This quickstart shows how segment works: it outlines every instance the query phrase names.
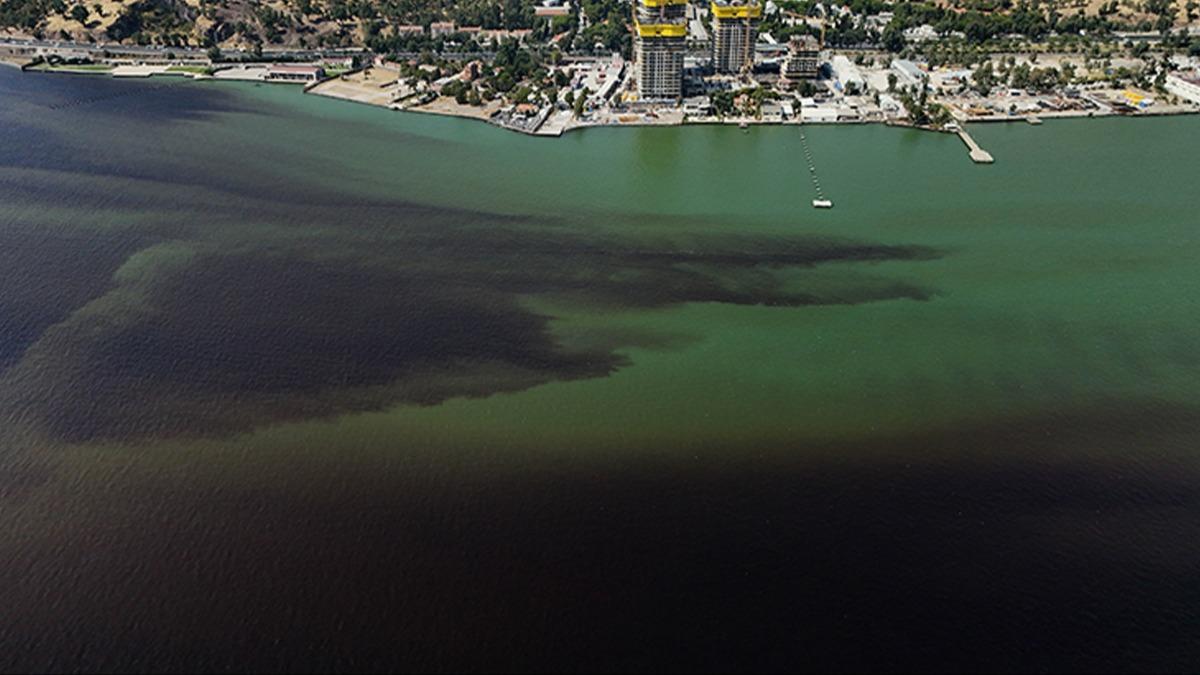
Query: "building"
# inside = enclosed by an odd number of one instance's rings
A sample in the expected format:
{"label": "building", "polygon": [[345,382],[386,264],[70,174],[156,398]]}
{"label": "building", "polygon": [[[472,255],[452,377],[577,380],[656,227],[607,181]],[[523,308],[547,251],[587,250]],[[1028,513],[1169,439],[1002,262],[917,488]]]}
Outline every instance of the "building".
{"label": "building", "polygon": [[687,8],[688,36],[687,35],[688,50],[694,52],[711,52],[711,44],[700,6],[694,3],[688,3]]}
{"label": "building", "polygon": [[266,81],[283,82],[312,83],[325,79],[325,70],[320,66],[315,65],[281,64],[268,67],[265,77]]}
{"label": "building", "polygon": [[813,36],[806,35],[793,38],[789,43],[789,52],[787,60],[783,63],[783,77],[789,81],[795,81],[807,79],[816,79],[819,75],[820,61],[819,57],[820,49],[818,41]]}
{"label": "building", "polygon": [[712,114],[711,98],[707,96],[694,96],[683,100],[683,106],[684,114],[691,117],[706,117]]}
{"label": "building", "polygon": [[904,30],[903,35],[907,43],[919,43],[938,39],[938,31],[930,24],[922,24],[922,25],[909,28]]}
{"label": "building", "polygon": [[835,80],[835,87],[840,91],[844,92],[856,91],[861,94],[866,91],[866,81],[858,67],[845,56],[840,54],[833,57],[831,64]]}
{"label": "building", "polygon": [[532,29],[478,29],[475,35],[477,41],[482,41],[488,43],[493,42],[500,43],[506,40],[514,40],[518,42],[523,42],[532,34]]}
{"label": "building", "polygon": [[430,34],[434,37],[445,36],[453,34],[457,32],[457,25],[453,22],[432,22],[430,25]]}
{"label": "building", "polygon": [[636,0],[634,13],[634,53],[636,65],[638,96],[644,100],[679,100],[682,95],[682,78],[687,35],[686,12],[687,0]]}
{"label": "building", "polygon": [[803,122],[814,123],[832,123],[839,121],[839,111],[837,107],[831,106],[803,106],[801,110],[801,118]]}
{"label": "building", "polygon": [[754,48],[758,35],[758,27],[762,17],[762,7],[757,0],[713,0],[711,5],[712,23],[711,35],[714,70],[719,73],[738,73],[753,67]]}
{"label": "building", "polygon": [[461,81],[468,82],[472,82],[480,76],[485,64],[480,60],[473,60],[465,65],[458,76]]}
{"label": "building", "polygon": [[570,3],[563,0],[545,0],[543,3],[535,6],[535,16],[548,18],[569,16],[571,13],[571,7]]}
{"label": "building", "polygon": [[1174,95],[1191,103],[1200,105],[1200,71],[1187,74],[1173,73],[1167,76],[1165,84],[1166,90]]}
{"label": "building", "polygon": [[928,74],[912,61],[904,59],[894,59],[891,64],[891,70],[897,74],[899,84],[904,87],[917,86],[921,86],[927,83],[928,79]]}
{"label": "building", "polygon": [[786,119],[783,106],[779,103],[774,101],[764,101],[761,105],[761,120],[765,122],[776,123],[780,123]]}

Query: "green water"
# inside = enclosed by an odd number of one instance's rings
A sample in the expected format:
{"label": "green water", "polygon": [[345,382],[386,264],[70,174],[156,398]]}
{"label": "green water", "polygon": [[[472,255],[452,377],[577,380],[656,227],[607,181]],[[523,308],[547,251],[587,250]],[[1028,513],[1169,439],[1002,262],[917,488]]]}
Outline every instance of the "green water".
{"label": "green water", "polygon": [[556,329],[572,336],[596,327],[623,326],[684,337],[671,349],[629,349],[633,365],[603,379],[555,384],[481,400],[457,400],[432,408],[404,408],[319,429],[337,436],[355,428],[399,430],[450,443],[547,444],[550,449],[627,446],[669,449],[701,442],[886,436],[1144,397],[1188,405],[1200,398],[1196,348],[1200,341],[1197,202],[1194,192],[1200,129],[1196,119],[1055,121],[1040,129],[1019,125],[981,127],[973,133],[1000,160],[993,166],[971,165],[957,137],[878,127],[808,127],[818,172],[837,208],[815,212],[795,128],[757,128],[747,135],[733,128],[597,129],[548,140],[501,133],[484,125],[420,116],[398,116],[270,90],[254,90],[310,113],[362,126],[362,137],[338,134],[301,140],[304,129],[246,124],[247,139],[271,132],[281,145],[297,141],[332,164],[294,172],[302,180],[355,180],[351,189],[453,206],[569,217],[572,227],[667,239],[697,232],[809,234],[934,247],[947,252],[943,260],[855,265],[789,272],[789,283],[838,291],[849,275],[910,281],[934,290],[931,301],[902,300],[861,305],[779,309],[700,304],[650,311],[580,311],[558,305]]}
{"label": "green water", "polygon": [[1176,669],[1195,662],[1199,649],[1200,442],[1200,118],[1112,119],[983,126],[971,132],[997,163],[975,166],[957,137],[874,126],[804,127],[831,210],[817,210],[797,127],[592,129],[556,139],[529,138],[479,123],[349,105],[282,87],[181,83],[170,86],[0,72],[0,442],[1,639],[14,645],[0,669],[688,669]]}

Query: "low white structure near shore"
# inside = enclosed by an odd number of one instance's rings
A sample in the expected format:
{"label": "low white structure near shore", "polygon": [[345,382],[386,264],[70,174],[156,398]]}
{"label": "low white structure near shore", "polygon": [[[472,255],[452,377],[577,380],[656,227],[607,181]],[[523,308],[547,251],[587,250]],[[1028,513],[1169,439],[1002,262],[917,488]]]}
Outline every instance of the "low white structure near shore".
{"label": "low white structure near shore", "polygon": [[1166,78],[1165,87],[1169,92],[1180,98],[1188,101],[1194,104],[1200,105],[1200,71],[1195,71],[1187,74],[1175,73],[1171,74]]}

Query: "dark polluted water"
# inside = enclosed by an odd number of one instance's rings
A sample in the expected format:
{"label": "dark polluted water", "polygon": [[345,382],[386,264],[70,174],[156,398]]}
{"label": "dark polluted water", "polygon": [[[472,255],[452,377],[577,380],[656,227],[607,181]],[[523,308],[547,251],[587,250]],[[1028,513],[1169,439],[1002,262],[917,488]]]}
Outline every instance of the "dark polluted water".
{"label": "dark polluted water", "polygon": [[877,127],[809,128],[805,133],[833,211],[816,211],[796,129],[596,129],[547,142],[463,121],[393,113],[303,96],[293,88],[0,73],[0,670],[982,670],[1191,671],[1200,661],[1200,207],[1200,119],[1100,120],[980,128],[975,134],[998,164],[974,167],[957,139]]}

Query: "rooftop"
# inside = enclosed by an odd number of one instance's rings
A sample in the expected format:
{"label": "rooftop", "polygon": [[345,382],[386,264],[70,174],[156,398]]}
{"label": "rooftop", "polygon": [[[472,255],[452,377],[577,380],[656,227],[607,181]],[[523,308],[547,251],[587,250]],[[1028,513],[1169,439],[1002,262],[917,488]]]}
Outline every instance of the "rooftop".
{"label": "rooftop", "polygon": [[323,70],[320,66],[316,65],[292,64],[276,64],[269,67],[272,72],[279,72],[305,74],[312,74],[317,73]]}
{"label": "rooftop", "polygon": [[1193,85],[1200,86],[1200,71],[1194,71],[1192,72],[1177,72],[1173,74],[1176,78]]}

